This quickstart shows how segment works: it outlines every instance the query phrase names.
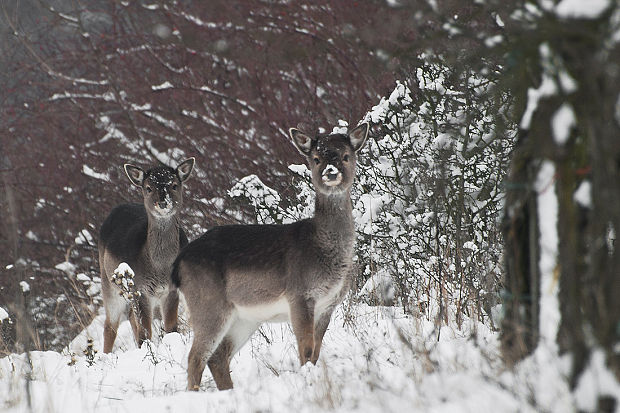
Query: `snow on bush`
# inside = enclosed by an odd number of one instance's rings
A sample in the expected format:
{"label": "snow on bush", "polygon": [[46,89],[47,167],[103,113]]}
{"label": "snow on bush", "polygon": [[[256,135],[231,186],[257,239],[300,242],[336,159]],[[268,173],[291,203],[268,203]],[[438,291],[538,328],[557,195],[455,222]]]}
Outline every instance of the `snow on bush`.
{"label": "snow on bush", "polygon": [[0,323],[7,321],[8,323],[10,320],[10,318],[8,313],[4,308],[0,307]]}
{"label": "snow on bush", "polygon": [[139,298],[141,296],[141,292],[135,289],[135,284],[133,280],[135,276],[135,274],[131,267],[127,263],[123,262],[118,265],[114,272],[111,279],[119,288],[119,294],[129,301]]}

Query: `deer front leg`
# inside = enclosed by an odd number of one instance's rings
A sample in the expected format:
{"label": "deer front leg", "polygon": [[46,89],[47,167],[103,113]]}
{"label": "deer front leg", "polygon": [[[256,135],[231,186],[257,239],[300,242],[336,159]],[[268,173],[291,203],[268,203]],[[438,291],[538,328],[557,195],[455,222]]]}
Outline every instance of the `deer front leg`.
{"label": "deer front leg", "polygon": [[138,348],[142,345],[145,340],[150,340],[152,336],[152,320],[151,307],[144,293],[136,302],[134,301],[130,307],[130,312],[129,319]]}
{"label": "deer front leg", "polygon": [[179,299],[178,290],[172,288],[168,293],[164,300],[163,307],[164,330],[166,333],[175,332],[177,331],[178,323],[178,311]]}
{"label": "deer front leg", "polygon": [[314,365],[317,363],[322,345],[322,341],[325,333],[329,324],[333,310],[333,307],[327,309],[319,318],[316,323],[314,327],[314,344],[311,361]]}
{"label": "deer front leg", "polygon": [[302,366],[312,359],[314,344],[314,301],[301,298],[290,301],[290,310],[292,327],[297,340],[299,356],[300,362]]}

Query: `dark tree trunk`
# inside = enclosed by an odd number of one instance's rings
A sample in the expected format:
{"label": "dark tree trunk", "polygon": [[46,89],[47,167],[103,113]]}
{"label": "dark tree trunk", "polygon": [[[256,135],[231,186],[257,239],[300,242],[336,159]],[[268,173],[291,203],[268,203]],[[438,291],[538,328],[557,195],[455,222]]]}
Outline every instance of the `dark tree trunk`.
{"label": "dark tree trunk", "polygon": [[11,279],[2,283],[11,291],[6,296],[14,299],[7,303],[8,310],[12,313],[13,325],[8,328],[3,327],[1,341],[8,346],[12,341],[16,342],[20,350],[31,350],[33,345],[35,336],[30,315],[27,306],[27,294],[21,291],[20,281],[24,280],[25,268],[20,259],[19,248],[19,222],[18,205],[12,177],[13,167],[7,155],[0,155],[0,182],[2,186],[0,195],[1,221],[3,237],[2,241],[6,242],[13,266],[4,274]]}
{"label": "dark tree trunk", "polygon": [[537,263],[539,255],[538,242],[537,201],[533,186],[537,168],[533,166],[530,141],[526,133],[522,133],[517,141],[506,186],[506,212],[504,217],[503,232],[505,243],[505,259],[506,267],[505,286],[503,295],[505,314],[502,324],[501,344],[505,359],[511,364],[532,352],[538,341],[539,298],[540,280]]}
{"label": "dark tree trunk", "polygon": [[[620,356],[615,350],[620,342],[620,253],[615,239],[620,227],[620,117],[618,102],[620,94],[620,46],[610,37],[617,29],[612,17],[617,7],[612,6],[599,17],[592,19],[570,19],[570,24],[556,16],[546,16],[538,22],[537,32],[531,37],[539,42],[540,55],[521,66],[531,72],[542,71],[554,80],[557,90],[540,98],[530,126],[527,139],[521,139],[514,155],[506,203],[506,291],[506,320],[503,325],[502,338],[503,350],[508,360],[514,361],[532,351],[538,334],[533,302],[541,299],[534,291],[538,282],[536,243],[527,243],[528,239],[537,232],[535,220],[535,196],[526,189],[512,189],[510,185],[532,182],[532,174],[526,173],[546,158],[555,164],[555,189],[558,201],[558,264],[553,276],[559,279],[559,302],[561,317],[557,338],[560,351],[571,356],[573,366],[568,380],[572,388],[576,387],[593,351],[600,348],[605,354],[607,367],[620,379]],[[567,103],[575,114],[574,125],[565,141],[559,141],[552,127],[559,107]],[[599,393],[598,398],[598,411],[613,411],[617,403],[610,395]],[[576,201],[575,192],[584,181],[591,184],[591,201]],[[573,87],[566,80],[569,75],[574,81]],[[532,294],[531,305],[524,294]]]}

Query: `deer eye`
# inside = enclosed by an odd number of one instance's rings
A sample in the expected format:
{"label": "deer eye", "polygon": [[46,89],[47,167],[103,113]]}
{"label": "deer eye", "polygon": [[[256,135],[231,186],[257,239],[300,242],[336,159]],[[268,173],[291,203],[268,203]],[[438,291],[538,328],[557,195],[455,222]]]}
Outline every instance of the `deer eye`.
{"label": "deer eye", "polygon": [[172,186],[172,190],[176,190],[175,191],[178,189],[178,185],[177,184],[173,184]]}
{"label": "deer eye", "polygon": [[150,186],[146,186],[146,190],[149,194],[150,193],[152,192],[152,188]]}
{"label": "deer eye", "polygon": [[348,162],[350,157],[348,156],[350,155],[346,154],[343,156],[343,161],[346,162]]}
{"label": "deer eye", "polygon": [[315,164],[318,165],[319,165],[321,161],[320,160],[318,157],[316,157],[313,159]]}

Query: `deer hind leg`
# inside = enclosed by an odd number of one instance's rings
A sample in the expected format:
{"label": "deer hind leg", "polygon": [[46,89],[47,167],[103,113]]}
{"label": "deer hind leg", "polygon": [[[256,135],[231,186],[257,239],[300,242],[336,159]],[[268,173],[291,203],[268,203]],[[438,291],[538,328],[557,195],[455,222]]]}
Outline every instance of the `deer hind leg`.
{"label": "deer hind leg", "polygon": [[106,312],[106,318],[104,324],[104,341],[103,352],[108,353],[112,352],[113,347],[117,334],[120,321],[120,315],[115,318],[110,317],[107,310]]}
{"label": "deer hind leg", "polygon": [[297,340],[299,356],[300,362],[302,366],[312,359],[314,344],[314,301],[306,299],[301,298],[290,301],[290,311],[292,327]]}
{"label": "deer hind leg", "polygon": [[215,351],[208,361],[207,364],[215,382],[218,390],[225,390],[233,388],[233,385],[230,373],[230,360],[233,353],[233,343],[228,337],[224,337]]}
{"label": "deer hind leg", "polygon": [[209,368],[216,383],[218,390],[225,390],[233,388],[233,385],[230,373],[230,362],[233,356],[247,341],[259,326],[257,323],[240,319],[236,319],[230,328],[227,335],[222,340],[220,344],[207,363]]}
{"label": "deer hind leg", "polygon": [[102,286],[105,312],[106,316],[104,324],[104,342],[103,349],[104,353],[108,353],[112,352],[118,329],[120,322],[121,316],[126,313],[127,307],[125,300],[113,291],[109,291],[109,285],[106,286],[107,278],[102,277]]}
{"label": "deer hind leg", "polygon": [[129,319],[134,335],[138,347],[141,347],[145,340],[150,340],[152,336],[152,313],[150,304],[147,297],[143,294],[137,301],[134,301],[130,307],[130,314]]}
{"label": "deer hind leg", "polygon": [[176,288],[170,290],[166,296],[163,303],[163,308],[164,330],[166,333],[175,332],[177,331],[178,323],[178,314],[179,298],[178,291]]}
{"label": "deer hind leg", "polygon": [[[213,356],[232,324],[231,309],[226,309],[222,306],[220,311],[215,311],[207,314],[203,313],[196,319],[192,320],[192,325],[194,329],[194,337],[191,349],[188,358],[188,390],[199,390],[201,379],[208,360]],[[220,357],[225,354],[225,346],[221,351]],[[229,377],[228,367],[226,367],[226,373]],[[215,379],[219,389],[218,379]],[[216,374],[219,374],[220,370],[219,368]]]}

